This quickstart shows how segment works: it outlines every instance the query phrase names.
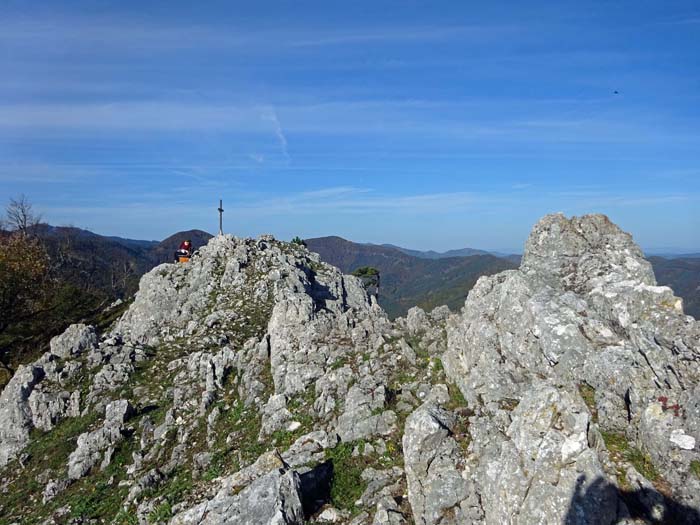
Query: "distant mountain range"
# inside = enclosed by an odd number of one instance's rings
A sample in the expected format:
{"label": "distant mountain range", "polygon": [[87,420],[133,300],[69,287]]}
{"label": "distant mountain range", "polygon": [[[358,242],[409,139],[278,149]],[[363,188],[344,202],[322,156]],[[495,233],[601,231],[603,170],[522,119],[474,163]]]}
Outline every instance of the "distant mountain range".
{"label": "distant mountain range", "polygon": [[58,227],[47,225],[40,225],[33,230],[33,234],[41,239],[49,252],[56,275],[77,286],[100,290],[110,297],[119,298],[127,297],[136,291],[140,277],[156,265],[172,261],[174,252],[184,239],[190,239],[195,249],[201,247],[212,237],[209,233],[199,230],[179,232],[162,241],[151,241],[128,239],[111,236],[104,236],[85,230],[73,227]]}
{"label": "distant mountain range", "polygon": [[656,256],[647,257],[653,267],[657,282],[661,285],[670,286],[674,291],[676,295],[683,298],[684,302],[684,309],[685,313],[693,316],[697,319],[700,319],[700,257],[691,256],[668,258]]}
{"label": "distant mountain range", "polygon": [[700,253],[651,253],[647,255],[647,258],[654,257],[661,257],[667,259],[700,259]]}
{"label": "distant mountain range", "polygon": [[424,251],[409,249],[390,244],[382,244],[381,246],[398,250],[405,254],[420,258],[431,259],[439,259],[453,257],[463,257],[477,255],[487,255],[491,253],[483,250],[467,248],[445,251],[447,252],[437,252],[432,250]]}
{"label": "distant mountain range", "polygon": [[355,243],[339,237],[332,236],[305,240],[309,250],[319,253],[323,260],[338,267],[345,273],[349,273],[362,266],[371,266],[380,270],[381,280],[380,303],[390,316],[394,317],[404,315],[411,306],[420,306],[428,310],[444,304],[453,309],[458,309],[463,305],[469,291],[480,276],[492,274],[517,267],[515,263],[480,250],[474,250],[477,254],[448,257],[419,257],[391,245],[379,245]]}
{"label": "distant mountain range", "polygon": [[481,250],[482,249],[467,248],[450,250],[443,252],[438,252],[431,250],[423,251],[405,248],[391,244],[382,244],[381,246],[398,250],[405,254],[420,258],[433,260],[457,257],[467,257],[477,255],[491,255],[508,260],[519,266],[521,255],[517,254],[509,254],[501,252]]}
{"label": "distant mountain range", "polygon": [[[355,243],[338,237],[323,237],[305,240],[309,249],[320,254],[323,259],[348,273],[361,266],[373,266],[380,270],[382,282],[380,302],[390,316],[404,315],[409,308],[417,305],[427,309],[444,304],[455,310],[461,308],[468,292],[480,276],[519,267],[521,255],[499,255],[482,250],[468,248],[443,252],[412,250],[389,244],[380,245]],[[685,313],[700,319],[700,258],[692,254],[661,257],[657,256],[648,257],[660,285],[670,286],[678,296],[683,298]]]}

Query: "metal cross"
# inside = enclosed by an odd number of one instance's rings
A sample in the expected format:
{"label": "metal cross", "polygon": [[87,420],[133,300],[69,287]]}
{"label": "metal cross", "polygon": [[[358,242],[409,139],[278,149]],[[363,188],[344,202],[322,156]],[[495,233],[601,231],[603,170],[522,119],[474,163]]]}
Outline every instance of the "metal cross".
{"label": "metal cross", "polygon": [[220,200],[220,204],[218,209],[219,215],[219,227],[220,225],[219,231],[219,235],[223,235],[223,216],[224,208],[223,210],[222,200]]}

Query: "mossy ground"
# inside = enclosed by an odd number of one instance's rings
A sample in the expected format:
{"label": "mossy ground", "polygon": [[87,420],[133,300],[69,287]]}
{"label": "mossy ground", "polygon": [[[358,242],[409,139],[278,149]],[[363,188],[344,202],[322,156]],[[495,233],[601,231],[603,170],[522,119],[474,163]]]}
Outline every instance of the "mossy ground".
{"label": "mossy ground", "polygon": [[664,482],[651,460],[650,455],[632,445],[624,434],[620,432],[602,431],[601,433],[607,448],[610,453],[610,457],[617,467],[617,477],[621,487],[627,489],[626,473],[624,467],[625,462],[630,464],[641,474],[647,479],[656,485],[656,484]]}
{"label": "mossy ground", "polygon": [[696,477],[700,479],[700,461],[696,460],[694,460],[690,462],[690,472],[692,472]]}
{"label": "mossy ground", "polygon": [[595,399],[595,389],[586,383],[581,383],[578,387],[581,395],[592,416],[592,420],[594,423],[598,423],[598,413],[596,404]]}

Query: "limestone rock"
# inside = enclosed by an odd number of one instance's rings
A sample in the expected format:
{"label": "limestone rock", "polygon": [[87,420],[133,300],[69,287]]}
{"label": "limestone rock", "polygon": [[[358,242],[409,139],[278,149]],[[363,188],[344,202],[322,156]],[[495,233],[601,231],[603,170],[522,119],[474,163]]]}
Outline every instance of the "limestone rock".
{"label": "limestone rock", "polygon": [[217,525],[223,523],[234,523],[244,525],[266,525],[270,524],[287,525],[301,525],[305,522],[301,500],[299,475],[291,470],[275,469],[257,479],[238,494],[219,492],[215,498],[176,515],[169,523],[173,525]]}
{"label": "limestone rock", "polygon": [[60,357],[66,359],[74,357],[92,349],[97,346],[97,336],[94,327],[81,324],[73,324],[67,328],[64,333],[51,339],[50,344],[51,352]]}
{"label": "limestone rock", "polygon": [[[657,286],[650,266],[630,237],[603,216],[593,215],[569,219],[560,214],[545,217],[534,228],[528,240],[520,269],[480,278],[468,297],[461,315],[447,319],[448,349],[443,359],[448,374],[477,414],[471,418],[472,455],[479,465],[474,476],[488,523],[556,523],[575,491],[595,491],[596,480],[609,480],[600,464],[604,441],[589,430],[594,409],[601,430],[624,435],[630,446],[649,454],[681,503],[699,507],[695,477],[687,475],[690,461],[698,461],[697,452],[687,449],[699,436],[696,422],[700,350],[700,326],[691,318],[684,315],[670,289]],[[616,519],[615,491],[603,491],[596,505],[577,511],[581,521],[612,522]],[[581,402],[576,392],[585,386],[593,392],[590,409]],[[543,424],[541,437],[526,430],[536,425]],[[524,407],[536,418],[524,423]],[[554,417],[561,419],[555,433],[551,426]],[[577,485],[577,473],[585,473],[585,481]],[[556,407],[556,414],[547,415],[547,407]]]}
{"label": "limestone rock", "polygon": [[123,425],[127,418],[134,412],[128,400],[121,399],[110,403],[106,406],[104,423],[101,427],[93,431],[81,434],[78,438],[77,447],[70,455],[68,461],[68,479],[77,480],[84,476],[96,465],[100,462],[102,470],[111,462],[111,455],[114,451],[113,447],[123,440]]}
{"label": "limestone rock", "polygon": [[463,476],[464,462],[459,446],[452,436],[451,428],[455,425],[454,415],[439,407],[431,404],[424,404],[407,418],[403,439],[403,447],[409,498],[415,522],[420,525],[453,524],[465,522],[467,518],[460,511],[460,504],[468,498],[471,488]]}
{"label": "limestone rock", "polygon": [[29,366],[20,366],[8,384],[0,394],[0,444],[0,467],[4,465],[26,446],[31,428],[32,417],[29,405],[29,398],[38,382],[44,377],[43,367],[31,365]]}

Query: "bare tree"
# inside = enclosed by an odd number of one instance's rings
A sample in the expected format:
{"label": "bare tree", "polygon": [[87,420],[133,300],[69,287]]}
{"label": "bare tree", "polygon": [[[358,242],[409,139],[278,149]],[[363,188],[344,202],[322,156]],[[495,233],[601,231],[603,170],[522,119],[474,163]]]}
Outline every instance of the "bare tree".
{"label": "bare tree", "polygon": [[6,210],[7,225],[9,229],[20,232],[24,237],[35,227],[40,224],[41,219],[41,215],[34,212],[32,205],[26,196],[22,194],[17,199],[11,198]]}
{"label": "bare tree", "polygon": [[123,261],[114,261],[111,266],[110,277],[110,282],[112,290],[124,293],[126,289],[130,278],[134,277],[136,275],[132,264],[128,259]]}

